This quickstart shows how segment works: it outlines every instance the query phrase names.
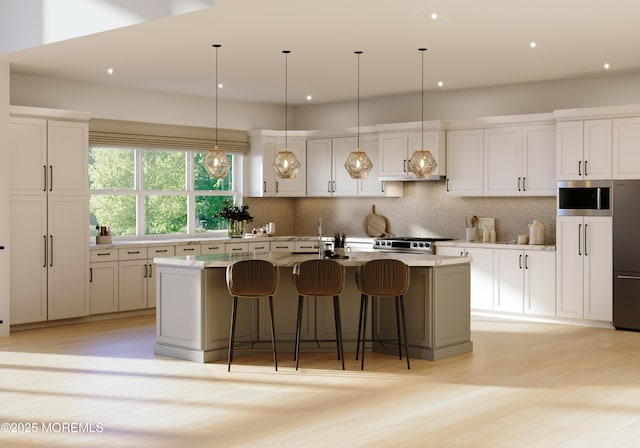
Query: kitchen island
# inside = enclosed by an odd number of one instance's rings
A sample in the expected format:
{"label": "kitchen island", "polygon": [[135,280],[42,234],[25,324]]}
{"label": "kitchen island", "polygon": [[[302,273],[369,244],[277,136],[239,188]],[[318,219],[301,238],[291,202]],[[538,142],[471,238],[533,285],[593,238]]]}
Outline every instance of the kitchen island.
{"label": "kitchen island", "polygon": [[[227,266],[242,259],[265,259],[280,267],[280,283],[274,299],[275,328],[279,352],[293,352],[297,311],[297,296],[292,279],[292,270],[296,263],[319,256],[312,254],[272,253],[215,254],[158,258],[154,259],[157,269],[156,281],[157,313],[155,354],[199,362],[207,362],[226,359],[228,346],[231,305],[231,297],[227,290],[225,276]],[[360,295],[355,282],[355,272],[358,266],[375,258],[397,258],[410,265],[410,287],[405,299],[409,353],[414,358],[436,360],[472,351],[470,336],[470,258],[431,255],[376,252],[350,252],[347,259],[336,260],[346,267],[346,284],[340,299],[345,350],[355,352],[360,304]],[[261,340],[266,348],[270,345],[270,323],[265,300],[255,301],[240,301],[236,334],[236,340]],[[334,316],[331,300],[317,299],[304,308],[302,340],[334,341],[335,336]],[[374,340],[396,340],[394,300],[379,300],[373,311],[373,325],[367,324],[374,332]],[[368,344],[368,349],[397,355],[395,345]],[[324,344],[328,349],[335,350],[335,342]]]}

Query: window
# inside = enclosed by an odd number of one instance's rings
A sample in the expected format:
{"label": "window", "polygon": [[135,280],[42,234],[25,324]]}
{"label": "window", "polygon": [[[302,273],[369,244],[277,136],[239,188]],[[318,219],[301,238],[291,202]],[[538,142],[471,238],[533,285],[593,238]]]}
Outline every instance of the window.
{"label": "window", "polygon": [[129,148],[99,145],[91,145],[89,151],[90,229],[93,236],[97,234],[95,227],[99,225],[110,227],[113,236],[180,234],[191,234],[224,230],[228,227],[225,219],[213,217],[226,199],[238,204],[242,199],[238,192],[236,176],[240,162],[240,155],[229,155],[232,165],[230,175],[223,179],[211,179],[202,164],[205,153],[193,151]]}

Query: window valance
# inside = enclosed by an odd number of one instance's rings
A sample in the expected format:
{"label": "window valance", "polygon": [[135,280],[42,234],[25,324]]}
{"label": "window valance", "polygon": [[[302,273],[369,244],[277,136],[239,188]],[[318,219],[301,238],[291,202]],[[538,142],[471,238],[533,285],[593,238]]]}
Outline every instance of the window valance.
{"label": "window valance", "polygon": [[[213,147],[215,143],[215,128],[211,128],[126,121],[103,119],[90,119],[89,124],[89,145],[154,148],[159,149],[175,149],[197,151],[204,151]],[[247,130],[218,129],[218,145],[223,151],[231,153],[246,153],[249,147]]]}

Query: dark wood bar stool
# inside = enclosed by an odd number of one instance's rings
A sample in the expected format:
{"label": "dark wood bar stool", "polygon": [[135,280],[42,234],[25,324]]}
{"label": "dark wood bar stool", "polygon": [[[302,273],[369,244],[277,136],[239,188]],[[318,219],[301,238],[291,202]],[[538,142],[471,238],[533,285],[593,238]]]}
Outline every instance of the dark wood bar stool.
{"label": "dark wood bar stool", "polygon": [[395,301],[397,336],[399,358],[402,359],[402,350],[401,327],[404,338],[404,346],[408,369],[410,369],[410,363],[408,351],[404,299],[409,286],[409,267],[400,260],[392,259],[380,259],[370,261],[360,266],[356,272],[356,282],[361,294],[361,300],[356,359],[358,359],[362,340],[362,350],[361,369],[364,369],[367,312],[369,296],[376,298],[387,297],[393,297]]}
{"label": "dark wood bar stool", "polygon": [[[279,281],[279,268],[266,260],[243,260],[228,266],[226,273],[226,278],[228,290],[233,297],[229,342],[228,361],[228,372],[233,358],[235,339],[235,333],[238,299],[258,299],[268,296],[271,322],[271,333],[273,357],[275,370],[277,371],[277,354],[274,324],[273,301],[273,296],[278,287]],[[250,351],[254,351],[253,347]]]}
{"label": "dark wood bar stool", "polygon": [[293,272],[293,280],[298,296],[298,308],[295,349],[296,370],[298,369],[301,338],[301,329],[304,297],[332,297],[333,301],[338,359],[341,360],[343,370],[345,370],[339,297],[344,288],[345,278],[345,267],[334,260],[322,259],[315,259],[302,262],[295,266]]}

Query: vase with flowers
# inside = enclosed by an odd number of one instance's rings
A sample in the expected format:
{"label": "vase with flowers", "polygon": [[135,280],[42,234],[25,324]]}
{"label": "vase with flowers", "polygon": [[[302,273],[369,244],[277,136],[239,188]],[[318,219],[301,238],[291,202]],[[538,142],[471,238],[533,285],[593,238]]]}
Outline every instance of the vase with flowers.
{"label": "vase with flowers", "polygon": [[216,218],[220,217],[228,220],[228,236],[232,238],[242,238],[244,222],[250,221],[254,218],[248,212],[249,205],[238,206],[229,201],[224,201],[222,208],[212,217]]}

